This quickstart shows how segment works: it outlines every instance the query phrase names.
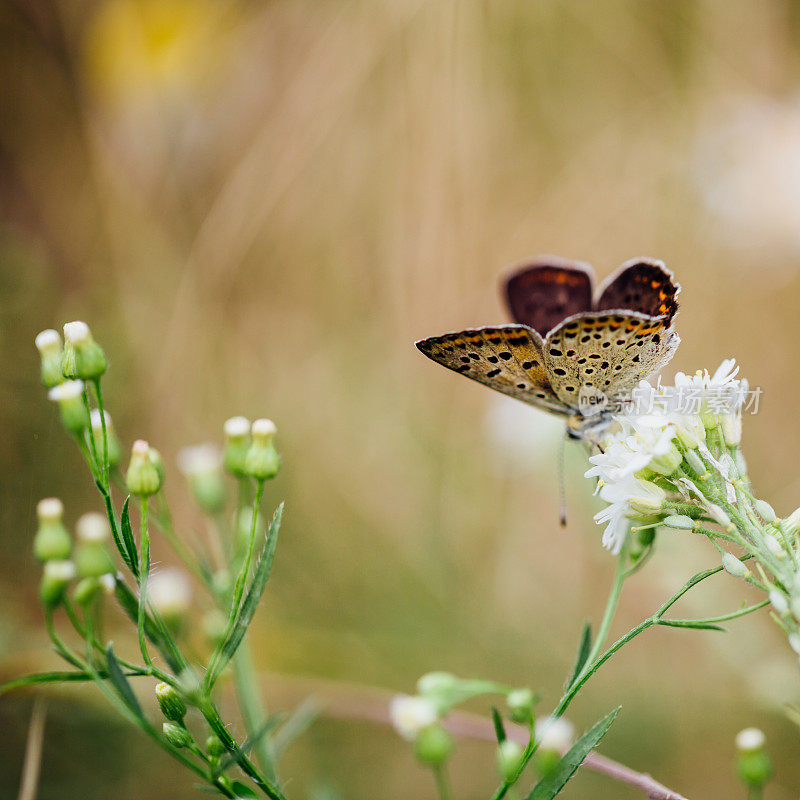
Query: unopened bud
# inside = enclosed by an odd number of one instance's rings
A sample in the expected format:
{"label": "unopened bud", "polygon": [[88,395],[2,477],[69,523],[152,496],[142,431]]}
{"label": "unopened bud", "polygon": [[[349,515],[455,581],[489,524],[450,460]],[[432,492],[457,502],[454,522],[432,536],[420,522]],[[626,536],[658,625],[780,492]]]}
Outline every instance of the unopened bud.
{"label": "unopened bud", "polygon": [[737,750],[741,752],[748,752],[761,749],[765,743],[765,735],[760,729],[753,727],[742,729],[737,735],[735,741]]}
{"label": "unopened bud", "polygon": [[521,766],[524,749],[519,743],[513,740],[507,739],[499,743],[496,756],[496,762],[499,775],[504,780],[509,781],[513,779]]}
{"label": "unopened bud", "polygon": [[775,522],[777,518],[774,510],[770,504],[762,500],[756,500],[754,504],[757,512],[765,522],[770,523]]}
{"label": "unopened bud", "polygon": [[94,600],[102,588],[101,584],[97,577],[89,576],[79,581],[75,588],[73,595],[73,599],[78,605],[86,607]]}
{"label": "unopened bud", "polygon": [[67,585],[76,577],[77,572],[73,562],[66,560],[50,560],[45,563],[42,578],[39,589],[40,598],[43,604],[50,607],[56,606],[61,600]]}
{"label": "unopened bud", "polygon": [[790,535],[795,536],[800,532],[800,508],[798,508],[787,517],[780,522],[781,527]]}
{"label": "unopened bud", "polygon": [[186,703],[174,687],[164,682],[159,682],[155,689],[156,696],[161,710],[164,716],[169,720],[175,722],[181,722],[187,711]]}
{"label": "unopened bud", "polygon": [[173,746],[177,748],[182,748],[187,747],[193,743],[193,738],[186,728],[174,722],[165,722],[162,727],[163,733],[168,742]]}
{"label": "unopened bud", "polygon": [[275,477],[280,467],[280,458],[274,446],[274,438],[277,431],[276,427],[271,420],[259,419],[254,421],[251,427],[251,433],[252,441],[245,460],[245,473],[259,481],[264,481]]}
{"label": "unopened bud", "polygon": [[211,758],[218,759],[224,755],[227,752],[221,740],[214,733],[208,736],[206,743],[206,752]]}
{"label": "unopened bud", "polygon": [[783,558],[787,555],[785,550],[776,537],[769,533],[764,533],[763,540],[765,545],[772,555],[777,558]]}
{"label": "unopened bud", "polygon": [[161,479],[158,468],[150,457],[151,449],[147,441],[137,440],[133,443],[131,457],[126,477],[126,482],[128,490],[131,494],[136,496],[147,497],[157,493],[161,485]]}
{"label": "unopened bud", "polygon": [[746,565],[739,559],[731,553],[725,552],[722,557],[722,567],[731,575],[738,578],[745,578],[749,576],[750,572]]}
{"label": "unopened bud", "polygon": [[763,787],[772,775],[772,763],[764,748],[765,744],[765,737],[762,731],[756,728],[745,728],[736,737],[736,746],[739,753],[737,760],[737,772],[740,778],[747,786],[755,788]]}
{"label": "unopened bud", "polygon": [[48,398],[58,404],[62,423],[67,431],[77,436],[81,434],[87,428],[89,421],[89,416],[83,401],[84,383],[80,380],[67,380],[49,389]]}
{"label": "unopened bud", "polygon": [[721,422],[722,433],[725,444],[729,447],[736,447],[741,443],[742,433],[742,419],[741,414],[739,411],[723,415]]}
{"label": "unopened bud", "polygon": [[782,616],[789,612],[789,605],[785,596],[776,589],[774,589],[769,592],[769,599],[771,604],[777,613]]}
{"label": "unopened bud", "polygon": [[395,730],[405,739],[414,740],[421,731],[436,722],[439,716],[436,705],[430,699],[416,696],[398,695],[390,702],[390,719]]}
{"label": "unopened bud", "polygon": [[434,697],[452,692],[458,684],[458,680],[453,674],[442,671],[434,671],[426,674],[419,678],[417,682],[417,690],[420,695],[428,697]]}
{"label": "unopened bud", "polygon": [[708,471],[700,455],[696,449],[689,449],[684,455],[685,460],[692,470],[699,476],[703,475]]}
{"label": "unopened bud", "polygon": [[79,543],[76,549],[74,557],[79,576],[99,578],[100,576],[114,572],[114,564],[104,543]]}
{"label": "unopened bud", "polygon": [[217,446],[210,443],[183,449],[178,453],[178,467],[187,479],[194,498],[201,510],[212,516],[221,512],[225,508],[226,497],[222,471],[222,455]]}
{"label": "unopened bud", "polygon": [[533,710],[534,698],[534,694],[530,688],[519,688],[508,693],[506,700],[509,710],[509,714],[512,721],[520,723],[529,723],[533,720],[534,714]]}
{"label": "unopened bud", "polygon": [[46,387],[51,388],[62,382],[64,378],[62,371],[62,347],[61,338],[57,331],[49,329],[39,333],[35,340],[35,344],[40,354],[41,360],[41,376],[42,382]]}
{"label": "unopened bud", "polygon": [[107,368],[107,361],[103,350],[94,340],[87,324],[78,320],[64,325],[64,334],[65,344],[62,362],[62,370],[64,375],[69,378],[77,378],[83,380],[97,380],[103,375]]}
{"label": "unopened bud", "polygon": [[674,444],[670,443],[667,452],[661,455],[654,456],[650,461],[648,465],[651,470],[658,474],[665,476],[672,475],[677,469],[683,460],[681,454]]}
{"label": "unopened bud", "polygon": [[106,542],[110,537],[110,527],[106,516],[97,512],[90,512],[81,516],[76,523],[76,532],[78,540],[84,543],[89,543],[96,544]]}
{"label": "unopened bud", "polygon": [[536,721],[535,736],[539,744],[539,751],[553,751],[560,754],[571,747],[575,734],[574,726],[567,720],[562,717],[546,717]]}
{"label": "unopened bud", "polygon": [[662,524],[665,526],[675,529],[682,530],[693,530],[696,524],[696,522],[691,518],[685,515],[670,515],[665,517]]}
{"label": "unopened bud", "polygon": [[37,505],[37,516],[39,522],[33,545],[35,556],[41,561],[46,562],[52,560],[61,561],[69,557],[72,548],[72,544],[70,536],[62,521],[63,511],[63,505],[58,498],[48,498],[40,501]]}
{"label": "unopened bud", "polygon": [[726,530],[732,527],[732,523],[726,512],[719,506],[710,502],[708,505],[708,511],[717,523]]}
{"label": "unopened bud", "polygon": [[677,438],[685,448],[692,450],[696,449],[699,445],[705,443],[706,437],[706,431],[699,417],[693,414],[689,414],[676,417],[675,425]]}
{"label": "unopened bud", "polygon": [[414,748],[418,759],[424,763],[434,766],[438,766],[445,762],[452,752],[454,745],[452,735],[439,724],[435,724],[423,729],[416,738]]}
{"label": "unopened bud", "polygon": [[245,477],[245,462],[250,443],[250,422],[246,417],[236,416],[227,420],[224,425],[225,442],[224,457],[225,469],[231,474],[237,477]]}

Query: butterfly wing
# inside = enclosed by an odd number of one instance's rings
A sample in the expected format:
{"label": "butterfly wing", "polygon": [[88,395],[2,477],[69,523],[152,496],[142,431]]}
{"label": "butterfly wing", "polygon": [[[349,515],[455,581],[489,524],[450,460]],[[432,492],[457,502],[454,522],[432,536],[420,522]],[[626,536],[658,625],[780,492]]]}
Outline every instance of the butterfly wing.
{"label": "butterfly wing", "polygon": [[678,306],[676,298],[681,288],[672,274],[661,261],[643,258],[638,258],[625,263],[598,287],[597,299],[594,308],[598,310],[624,309],[655,317],[664,316],[669,324],[677,312]]}
{"label": "butterfly wing", "polygon": [[611,398],[630,392],[639,382],[657,372],[670,361],[681,339],[665,317],[656,318],[640,313],[622,310],[592,312],[576,315],[565,320],[547,336],[544,342],[545,364],[550,382],[557,397],[567,405],[578,406],[582,389],[590,389]]}
{"label": "butterfly wing", "polygon": [[513,320],[537,331],[543,336],[565,318],[580,312],[592,310],[593,269],[584,262],[566,260],[553,256],[542,256],[516,265],[505,282],[505,295]]}
{"label": "butterfly wing", "polygon": [[500,392],[555,413],[567,414],[573,411],[559,400],[548,381],[541,338],[537,332],[523,325],[510,324],[501,326],[469,329],[420,340],[415,344],[422,353],[437,363]]}

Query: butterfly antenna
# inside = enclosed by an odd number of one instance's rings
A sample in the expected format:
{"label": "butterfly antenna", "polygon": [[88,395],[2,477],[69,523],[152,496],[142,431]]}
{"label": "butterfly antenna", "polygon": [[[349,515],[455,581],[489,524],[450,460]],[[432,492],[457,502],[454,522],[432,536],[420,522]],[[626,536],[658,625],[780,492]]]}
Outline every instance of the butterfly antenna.
{"label": "butterfly antenna", "polygon": [[561,442],[558,454],[558,482],[559,504],[559,521],[561,527],[566,527],[567,523],[566,491],[565,488],[565,448],[566,442],[569,437],[569,428],[567,428]]}

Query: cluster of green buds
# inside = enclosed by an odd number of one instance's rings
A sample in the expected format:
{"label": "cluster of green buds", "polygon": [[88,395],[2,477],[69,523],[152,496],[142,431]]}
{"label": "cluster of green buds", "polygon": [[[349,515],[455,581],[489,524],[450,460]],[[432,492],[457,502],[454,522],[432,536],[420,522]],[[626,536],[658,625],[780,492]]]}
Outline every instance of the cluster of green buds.
{"label": "cluster of green buds", "polygon": [[64,506],[57,498],[46,498],[37,505],[38,526],[33,545],[35,554],[44,564],[43,578],[40,587],[40,597],[45,604],[51,607],[58,605],[68,584],[75,578],[80,579],[75,589],[74,600],[83,606],[92,601],[100,588],[107,588],[112,581],[115,568],[107,547],[110,531],[107,519],[99,513],[91,512],[82,516],[76,523],[76,534],[77,544],[73,553],[72,539],[63,521]]}
{"label": "cluster of green buds", "polygon": [[[509,718],[513,721],[524,725],[532,731],[534,724],[534,708],[537,698],[529,688],[513,689],[493,682],[476,679],[461,679],[448,672],[436,671],[422,676],[417,683],[417,695],[398,695],[390,703],[390,717],[395,730],[404,738],[413,742],[416,755],[421,762],[433,768],[438,768],[450,757],[454,748],[453,738],[444,725],[447,716],[454,707],[466,701],[483,695],[498,694],[505,695]],[[522,750],[517,742],[503,737],[498,746],[497,763],[501,775],[512,774],[522,756]]]}
{"label": "cluster of green buds", "polygon": [[251,424],[245,417],[237,416],[227,420],[224,425],[225,445],[223,456],[225,469],[232,475],[238,478],[253,478],[260,482],[275,478],[280,468],[280,457],[275,447],[274,440],[277,430],[274,423],[267,419],[257,419]]}

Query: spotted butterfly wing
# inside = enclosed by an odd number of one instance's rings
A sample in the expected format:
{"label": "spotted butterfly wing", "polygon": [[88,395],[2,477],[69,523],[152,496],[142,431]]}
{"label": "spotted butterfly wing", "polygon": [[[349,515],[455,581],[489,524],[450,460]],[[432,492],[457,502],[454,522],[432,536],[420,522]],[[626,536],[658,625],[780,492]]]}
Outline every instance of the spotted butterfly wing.
{"label": "spotted butterfly wing", "polygon": [[549,333],[544,342],[545,362],[548,376],[554,392],[561,402],[571,406],[579,406],[581,391],[589,388],[610,398],[627,394],[642,380],[658,372],[672,357],[680,341],[678,334],[670,325],[666,317],[654,317],[626,310],[611,310],[590,312],[569,317]]}
{"label": "spotted butterfly wing", "polygon": [[452,370],[505,394],[555,413],[568,414],[573,410],[558,399],[548,379],[542,340],[537,332],[524,325],[512,324],[503,326],[475,328],[416,341],[417,348],[430,359]]}
{"label": "spotted butterfly wing", "polygon": [[594,305],[595,310],[627,309],[654,317],[664,317],[669,325],[677,311],[678,306],[676,298],[680,290],[680,286],[674,279],[672,272],[660,261],[640,258],[627,262],[600,285]]}

